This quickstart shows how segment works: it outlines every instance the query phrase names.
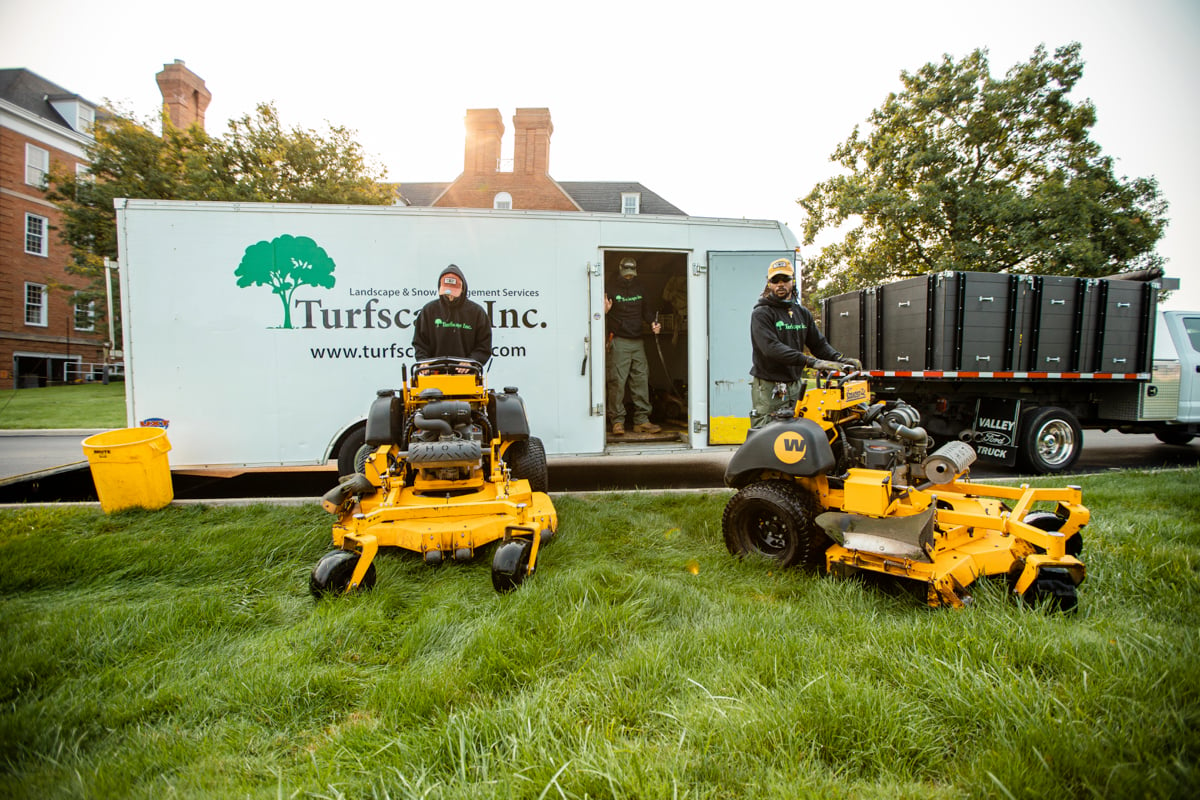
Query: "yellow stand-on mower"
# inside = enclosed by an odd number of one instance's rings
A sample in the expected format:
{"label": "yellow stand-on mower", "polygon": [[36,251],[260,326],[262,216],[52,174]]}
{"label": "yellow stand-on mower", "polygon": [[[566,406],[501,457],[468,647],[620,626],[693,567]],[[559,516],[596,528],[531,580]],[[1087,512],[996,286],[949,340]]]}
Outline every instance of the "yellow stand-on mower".
{"label": "yellow stand-on mower", "polygon": [[808,390],[793,410],[752,431],[729,462],[724,482],[738,491],[724,509],[722,524],[726,544],[733,555],[758,554],[783,566],[804,565],[842,576],[860,573],[878,573],[923,584],[928,605],[961,607],[971,601],[967,589],[980,576],[1006,575],[1013,594],[1032,604],[1048,602],[1067,612],[1077,605],[1076,587],[1085,579],[1085,566],[1077,559],[1082,547],[1081,530],[1090,518],[1078,487],[1044,489],[975,484],[966,478],[977,454],[966,442],[952,441],[932,452],[933,442],[921,426],[918,411],[901,401],[871,404],[867,381],[832,373],[819,373],[816,388]]}
{"label": "yellow stand-on mower", "polygon": [[310,588],[315,598],[372,587],[376,579],[373,561],[380,547],[397,547],[421,553],[426,563],[437,566],[447,557],[460,561],[472,559],[478,549],[496,542],[491,578],[496,591],[510,591],[535,572],[539,547],[557,530],[557,515],[548,495],[547,465],[541,440],[531,436],[524,404],[514,387],[498,393],[485,389],[479,364],[458,359],[433,359],[415,363],[410,386],[406,370],[401,390],[379,390],[367,416],[366,443],[356,458],[356,471],[323,497],[323,507],[339,518],[332,528],[335,550],[322,557],[311,573]]}

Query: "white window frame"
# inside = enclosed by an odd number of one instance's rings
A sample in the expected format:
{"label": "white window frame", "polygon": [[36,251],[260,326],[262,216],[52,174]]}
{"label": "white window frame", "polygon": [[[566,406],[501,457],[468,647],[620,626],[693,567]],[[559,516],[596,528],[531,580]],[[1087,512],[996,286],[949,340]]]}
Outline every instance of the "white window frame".
{"label": "white window frame", "polygon": [[92,134],[95,121],[95,110],[91,107],[80,102],[77,107],[77,123],[76,130],[82,133],[88,134]]}
{"label": "white window frame", "polygon": [[95,301],[91,300],[84,302],[75,302],[73,309],[73,318],[74,330],[82,332],[95,332]]}
{"label": "white window frame", "polygon": [[40,189],[45,188],[50,165],[49,158],[49,151],[30,143],[26,143],[25,176],[25,183]]}
{"label": "white window frame", "polygon": [[26,212],[25,219],[24,253],[42,257],[48,257],[49,219],[46,217]]}
{"label": "white window frame", "polygon": [[513,207],[511,194],[507,192],[498,192],[493,199],[493,209],[500,210],[511,210]]}
{"label": "white window frame", "polygon": [[40,284],[25,282],[24,309],[25,325],[40,327],[48,327],[48,300],[47,286]]}
{"label": "white window frame", "polygon": [[621,198],[621,214],[640,214],[640,193],[622,193]]}

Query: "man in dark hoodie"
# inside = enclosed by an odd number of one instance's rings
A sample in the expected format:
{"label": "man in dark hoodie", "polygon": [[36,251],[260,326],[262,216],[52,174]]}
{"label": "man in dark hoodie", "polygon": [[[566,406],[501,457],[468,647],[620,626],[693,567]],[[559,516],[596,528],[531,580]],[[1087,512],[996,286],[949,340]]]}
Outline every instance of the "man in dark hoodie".
{"label": "man in dark hoodie", "polygon": [[[793,265],[787,258],[780,258],[770,264],[767,275],[767,284],[753,310],[751,321],[752,359],[752,395],[751,428],[758,428],[770,420],[771,415],[781,410],[793,408],[804,390],[804,375],[806,368],[841,370],[861,369],[861,363],[851,358],[845,358],[830,345],[816,325],[811,313],[798,302]],[[805,347],[812,355],[804,354]]]}
{"label": "man in dark hoodie", "polygon": [[413,346],[417,360],[433,358],[468,358],[484,366],[490,358],[492,333],[491,322],[485,310],[478,304],[469,300],[466,280],[461,270],[451,263],[440,274],[438,280],[438,297],[423,307],[414,324]]}
{"label": "man in dark hoodie", "polygon": [[624,402],[625,389],[628,385],[634,409],[634,431],[640,433],[658,433],[662,428],[649,420],[650,404],[648,377],[649,371],[642,334],[644,321],[656,335],[661,331],[661,325],[656,320],[656,307],[648,299],[644,288],[637,278],[637,261],[630,257],[621,259],[618,269],[619,276],[613,285],[611,294],[606,293],[604,297],[610,341],[607,370],[608,419],[613,435],[625,435],[625,420],[627,412]]}

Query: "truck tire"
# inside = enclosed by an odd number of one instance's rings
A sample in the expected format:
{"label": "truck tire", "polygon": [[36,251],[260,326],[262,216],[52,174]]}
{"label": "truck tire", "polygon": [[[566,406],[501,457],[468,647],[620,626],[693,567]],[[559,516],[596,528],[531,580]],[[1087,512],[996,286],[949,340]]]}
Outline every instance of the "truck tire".
{"label": "truck tire", "polygon": [[1159,441],[1165,444],[1179,446],[1187,446],[1195,437],[1191,434],[1183,432],[1167,431],[1161,431],[1154,434]]}
{"label": "truck tire", "polygon": [[366,442],[366,432],[365,425],[360,425],[351,431],[342,442],[337,452],[338,476],[351,475],[356,472],[356,459],[359,450]]}
{"label": "truck tire", "polygon": [[783,567],[801,565],[813,569],[824,567],[824,553],[833,542],[815,522],[817,511],[816,502],[808,493],[785,481],[772,480],[749,484],[732,497],[723,512],[722,527],[727,548],[735,556],[754,554],[779,563]]}
{"label": "truck tire", "polygon": [[1073,413],[1061,408],[1049,406],[1035,408],[1023,415],[1019,443],[1019,457],[1024,467],[1037,474],[1051,474],[1063,472],[1072,466],[1078,458],[1083,446],[1082,430]]}

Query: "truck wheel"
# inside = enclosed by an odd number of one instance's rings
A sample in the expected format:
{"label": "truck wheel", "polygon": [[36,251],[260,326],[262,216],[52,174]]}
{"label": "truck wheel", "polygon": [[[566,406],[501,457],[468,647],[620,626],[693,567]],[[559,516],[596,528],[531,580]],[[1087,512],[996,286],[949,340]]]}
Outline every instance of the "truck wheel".
{"label": "truck wheel", "polygon": [[1056,407],[1039,407],[1030,411],[1023,419],[1019,445],[1020,459],[1025,467],[1037,474],[1050,474],[1065,471],[1078,459],[1083,446],[1082,430],[1074,415],[1069,411]]}
{"label": "truck wheel", "polygon": [[723,512],[722,527],[727,548],[735,557],[753,553],[776,562],[785,567],[799,564],[809,567],[823,567],[824,552],[832,543],[822,529],[815,524],[816,504],[810,496],[790,483],[783,481],[765,481],[747,485],[731,498]]}
{"label": "truck wheel", "polygon": [[360,425],[349,433],[343,441],[337,452],[338,472],[339,476],[355,474],[356,469],[356,459],[359,449],[366,443],[366,430],[365,425]]}
{"label": "truck wheel", "polygon": [[549,492],[548,470],[543,442],[538,438],[531,435],[528,439],[514,442],[506,450],[504,460],[509,466],[514,478],[528,480],[533,491],[538,492]]}
{"label": "truck wheel", "polygon": [[1156,432],[1154,435],[1159,441],[1165,444],[1180,446],[1186,446],[1195,438],[1193,434],[1178,432],[1169,431],[1165,432]]}

